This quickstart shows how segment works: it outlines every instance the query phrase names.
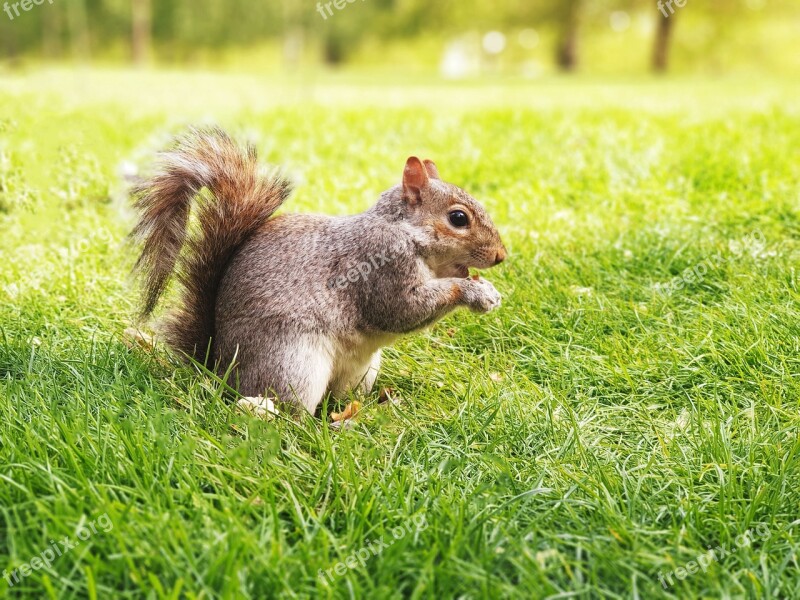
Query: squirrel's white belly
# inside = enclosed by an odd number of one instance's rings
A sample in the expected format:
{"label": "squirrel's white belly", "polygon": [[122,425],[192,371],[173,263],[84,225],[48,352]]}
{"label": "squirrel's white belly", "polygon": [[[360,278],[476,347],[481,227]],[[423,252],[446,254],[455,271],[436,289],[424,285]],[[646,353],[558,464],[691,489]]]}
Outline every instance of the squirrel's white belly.
{"label": "squirrel's white belly", "polygon": [[367,336],[360,334],[355,334],[334,340],[330,347],[332,363],[331,376],[328,389],[334,396],[343,396],[357,388],[365,392],[370,392],[378,373],[380,365],[380,348],[394,342],[400,336],[396,334],[384,334],[376,336]]}

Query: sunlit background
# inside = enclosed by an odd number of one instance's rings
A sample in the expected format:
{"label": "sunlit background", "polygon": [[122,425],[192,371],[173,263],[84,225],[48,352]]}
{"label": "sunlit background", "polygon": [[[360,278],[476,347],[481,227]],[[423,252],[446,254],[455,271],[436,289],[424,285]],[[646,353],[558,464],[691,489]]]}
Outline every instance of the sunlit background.
{"label": "sunlit background", "polygon": [[256,2],[241,0],[52,0],[17,0],[4,4],[0,19],[0,45],[4,70],[16,70],[54,63],[103,66],[129,64],[187,69],[199,68],[262,71],[309,69],[387,69],[460,79],[484,76],[536,79],[557,71],[612,75],[644,74],[651,71],[712,76],[743,73],[788,75],[800,72],[800,2],[796,0],[679,0],[660,5],[654,0],[491,0],[340,0],[317,3],[311,0],[275,0]]}
{"label": "sunlit background", "polygon": [[[0,573],[0,598],[544,598],[798,598],[800,333],[800,0],[582,0],[84,0],[0,0]],[[354,430],[333,435],[322,418],[266,423],[236,412],[212,376],[130,347],[124,333],[136,319],[138,295],[129,275],[137,253],[125,241],[134,221],[127,192],[132,182],[152,172],[154,156],[189,125],[214,124],[255,145],[263,162],[283,168],[296,190],[281,210],[343,215],[364,210],[400,179],[409,154],[434,159],[443,178],[464,187],[485,205],[509,250],[508,261],[482,274],[503,294],[503,306],[488,316],[459,312],[385,350],[382,372]],[[7,580],[51,544],[105,514],[113,526],[45,568]],[[420,514],[430,526],[333,580],[318,576]],[[732,553],[691,578],[676,575],[712,547]],[[739,549],[737,536],[766,528],[771,536]]]}

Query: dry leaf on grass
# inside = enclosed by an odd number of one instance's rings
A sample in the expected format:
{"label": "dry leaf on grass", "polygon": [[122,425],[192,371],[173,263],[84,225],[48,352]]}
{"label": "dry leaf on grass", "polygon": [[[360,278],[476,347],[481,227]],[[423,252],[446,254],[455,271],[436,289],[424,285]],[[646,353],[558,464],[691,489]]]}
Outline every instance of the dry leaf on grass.
{"label": "dry leaf on grass", "polygon": [[133,350],[140,349],[153,356],[153,357],[160,366],[168,368],[172,367],[169,361],[155,353],[155,348],[158,341],[155,336],[144,332],[134,327],[129,327],[124,330],[123,335],[123,342],[129,349]]}
{"label": "dry leaf on grass", "polygon": [[379,403],[390,403],[396,405],[400,404],[401,400],[394,389],[390,387],[385,387],[381,389],[379,397]]}
{"label": "dry leaf on grass", "polygon": [[361,403],[357,401],[349,403],[341,413],[332,412],[330,416],[332,421],[339,422],[347,420],[355,417],[358,412],[361,408]]}
{"label": "dry leaf on grass", "polygon": [[155,341],[153,336],[133,327],[129,327],[124,330],[123,341],[130,348],[140,347],[146,350],[152,350],[155,344]]}

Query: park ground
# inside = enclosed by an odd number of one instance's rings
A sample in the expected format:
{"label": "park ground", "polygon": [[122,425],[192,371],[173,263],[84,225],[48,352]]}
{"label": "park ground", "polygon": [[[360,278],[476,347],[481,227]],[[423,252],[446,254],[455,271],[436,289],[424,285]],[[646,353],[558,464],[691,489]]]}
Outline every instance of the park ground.
{"label": "park ground", "polygon": [[[370,74],[254,76],[206,73],[51,70],[0,74],[0,566],[0,597],[101,598],[591,598],[798,597],[800,593],[800,121],[799,86],[773,80],[500,80],[459,82],[379,80]],[[505,239],[511,258],[486,275],[504,296],[503,308],[484,316],[461,312],[387,350],[378,388],[393,388],[395,403],[370,395],[354,430],[336,431],[322,418],[261,420],[235,412],[208,375],[170,364],[163,353],[128,348],[122,335],[135,314],[136,292],[129,275],[136,251],[124,242],[132,221],[125,180],[148,169],[153,154],[187,125],[215,123],[256,144],[265,162],[282,165],[298,189],[285,209],[342,214],[366,209],[382,190],[396,183],[410,153],[435,159],[443,176],[483,200]]]}

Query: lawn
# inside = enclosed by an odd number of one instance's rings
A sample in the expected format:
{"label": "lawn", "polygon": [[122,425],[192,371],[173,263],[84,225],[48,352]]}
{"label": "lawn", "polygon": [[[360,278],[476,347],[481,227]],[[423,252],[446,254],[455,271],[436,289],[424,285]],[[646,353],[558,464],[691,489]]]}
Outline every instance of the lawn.
{"label": "lawn", "polygon": [[[382,84],[354,76],[260,78],[206,73],[52,72],[0,77],[0,449],[0,597],[103,598],[521,598],[800,597],[800,118],[800,87],[765,80],[756,86],[734,81],[569,81]],[[167,363],[165,354],[127,348],[122,337],[135,312],[136,292],[129,275],[136,251],[124,242],[132,221],[123,174],[146,171],[154,153],[187,124],[214,122],[257,144],[263,160],[284,166],[298,189],[286,209],[341,214],[362,210],[399,179],[408,154],[434,158],[443,176],[482,199],[500,228],[511,258],[486,275],[504,296],[503,308],[486,316],[460,312],[389,350],[377,386],[395,389],[396,405],[371,394],[355,429],[339,432],[318,419],[263,421],[236,413],[208,375]]]}

